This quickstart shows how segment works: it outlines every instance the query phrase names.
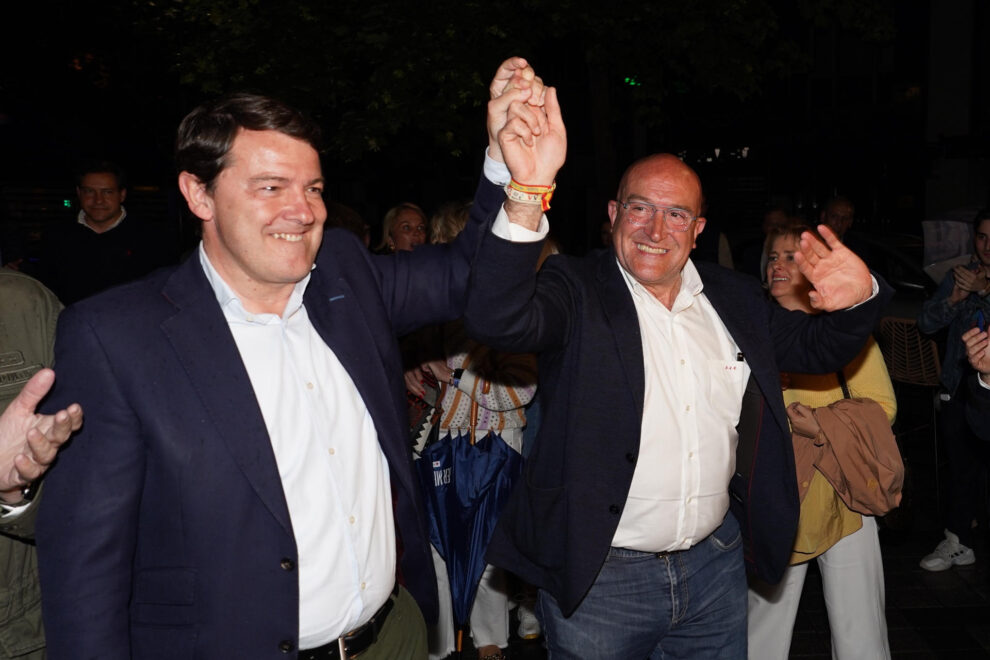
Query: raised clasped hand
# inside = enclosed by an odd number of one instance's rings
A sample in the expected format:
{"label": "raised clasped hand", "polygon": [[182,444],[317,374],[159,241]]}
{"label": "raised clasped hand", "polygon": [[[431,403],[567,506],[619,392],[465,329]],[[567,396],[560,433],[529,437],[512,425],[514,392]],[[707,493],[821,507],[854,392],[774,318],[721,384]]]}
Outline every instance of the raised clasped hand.
{"label": "raised clasped hand", "polygon": [[495,160],[501,162],[502,157],[497,135],[508,121],[509,105],[514,102],[522,102],[535,107],[542,107],[545,102],[545,87],[542,80],[523,57],[511,57],[503,62],[497,70],[489,87],[490,97],[487,110],[487,126],[489,138],[489,156]]}
{"label": "raised clasped hand", "polygon": [[815,288],[809,295],[812,307],[824,311],[834,311],[848,308],[866,301],[872,294],[872,280],[868,267],[858,256],[841,243],[833,231],[824,225],[818,225],[818,231],[825,240],[824,243],[808,232],[803,233],[800,240],[800,251],[795,253],[795,261],[803,274]]}

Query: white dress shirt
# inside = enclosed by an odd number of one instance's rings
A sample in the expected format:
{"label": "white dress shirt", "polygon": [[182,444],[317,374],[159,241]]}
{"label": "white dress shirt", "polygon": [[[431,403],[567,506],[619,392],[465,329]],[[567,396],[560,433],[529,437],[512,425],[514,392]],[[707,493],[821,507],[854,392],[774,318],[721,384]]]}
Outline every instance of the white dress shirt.
{"label": "white dress shirt", "polygon": [[281,479],[296,542],[300,601],[299,648],[319,647],[366,622],[389,596],[395,580],[396,545],[388,467],[371,416],[350,376],[311,324],[302,298],[311,275],[296,284],[283,314],[250,314],[215,270],[200,245],[200,261],[224,313],[249,376],[268,431]]}
{"label": "white dress shirt", "polygon": [[638,317],[643,344],[645,391],[639,455],[625,506],[611,545],[648,552],[688,549],[720,527],[729,505],[728,484],[735,467],[736,431],[744,392],[751,370],[745,361],[738,359],[739,349],[702,290],[702,281],[691,260],[683,267],[681,287],[670,311],[619,265],[620,271],[631,293]]}

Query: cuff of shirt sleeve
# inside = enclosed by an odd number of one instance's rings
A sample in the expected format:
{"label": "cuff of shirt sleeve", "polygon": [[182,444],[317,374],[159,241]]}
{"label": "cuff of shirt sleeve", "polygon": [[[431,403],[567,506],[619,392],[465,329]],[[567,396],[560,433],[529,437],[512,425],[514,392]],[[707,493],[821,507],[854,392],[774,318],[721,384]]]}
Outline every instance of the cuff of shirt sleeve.
{"label": "cuff of shirt sleeve", "polygon": [[851,310],[859,306],[868,302],[877,296],[879,292],[879,286],[877,281],[875,277],[871,273],[871,284],[872,288],[871,295],[867,299],[846,309]]}
{"label": "cuff of shirt sleeve", "polygon": [[0,520],[9,521],[16,519],[26,512],[31,504],[31,500],[26,500],[20,503],[12,505],[8,504],[0,504]]}
{"label": "cuff of shirt sleeve", "polygon": [[977,383],[984,389],[990,390],[990,382],[987,381],[990,380],[990,374],[977,374]]}
{"label": "cuff of shirt sleeve", "polygon": [[486,146],[483,172],[485,177],[494,184],[504,188],[511,181],[511,175],[505,163],[496,161],[489,156],[488,149]]}
{"label": "cuff of shirt sleeve", "polygon": [[545,238],[549,231],[549,226],[547,218],[545,214],[542,215],[538,229],[533,231],[519,225],[514,224],[509,221],[508,216],[503,206],[500,210],[492,226],[492,233],[499,237],[509,241],[522,243],[529,242],[536,242]]}

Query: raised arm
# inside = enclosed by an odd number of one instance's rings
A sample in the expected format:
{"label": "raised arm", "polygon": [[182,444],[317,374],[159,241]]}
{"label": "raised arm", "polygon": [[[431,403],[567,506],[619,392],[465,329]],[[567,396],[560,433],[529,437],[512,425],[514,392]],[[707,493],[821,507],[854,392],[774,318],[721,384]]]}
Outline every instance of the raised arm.
{"label": "raised arm", "polygon": [[802,234],[800,242],[800,251],[795,254],[795,261],[802,273],[815,288],[809,295],[812,307],[824,311],[835,311],[845,309],[864,302],[872,296],[872,281],[868,267],[858,256],[842,244],[834,232],[825,225],[819,225],[818,230],[826,242],[824,243],[808,232]]}

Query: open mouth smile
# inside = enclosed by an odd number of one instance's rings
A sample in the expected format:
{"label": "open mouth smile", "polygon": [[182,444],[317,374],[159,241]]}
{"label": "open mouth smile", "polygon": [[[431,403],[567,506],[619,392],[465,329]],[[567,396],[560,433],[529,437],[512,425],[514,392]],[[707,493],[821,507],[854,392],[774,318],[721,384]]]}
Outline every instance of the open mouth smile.
{"label": "open mouth smile", "polygon": [[654,248],[640,243],[636,244],[637,249],[644,253],[656,255],[660,255],[668,253],[669,251],[668,249],[660,248]]}
{"label": "open mouth smile", "polygon": [[276,233],[271,235],[278,240],[284,240],[290,242],[299,242],[303,240],[303,234],[285,233]]}

